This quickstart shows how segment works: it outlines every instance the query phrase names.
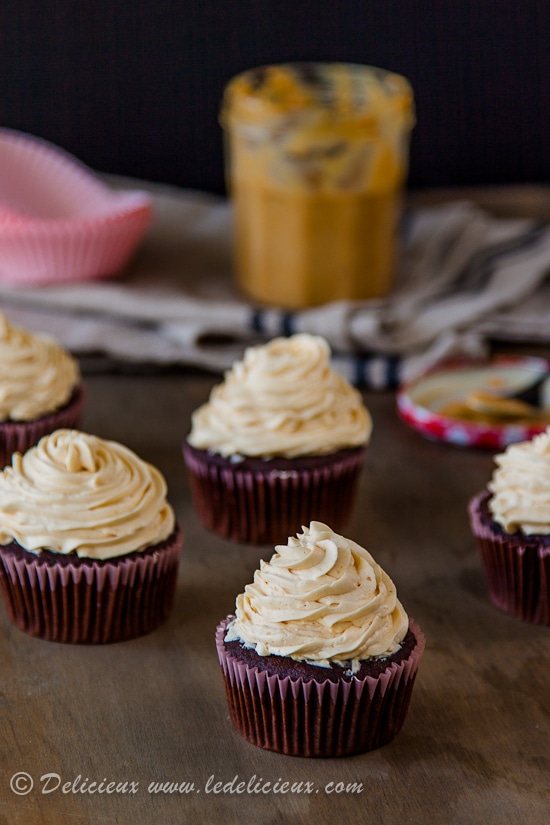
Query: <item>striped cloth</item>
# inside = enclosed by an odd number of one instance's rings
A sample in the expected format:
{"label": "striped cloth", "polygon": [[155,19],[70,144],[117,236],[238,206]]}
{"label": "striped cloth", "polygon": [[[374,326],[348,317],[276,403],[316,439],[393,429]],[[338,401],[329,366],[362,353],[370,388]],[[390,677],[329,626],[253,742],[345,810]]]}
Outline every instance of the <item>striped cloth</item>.
{"label": "striped cloth", "polygon": [[206,194],[139,183],[135,186],[153,192],[156,220],[129,270],[110,280],[21,289],[0,285],[0,306],[12,323],[51,333],[77,356],[97,355],[108,369],[109,365],[190,366],[221,373],[241,356],[246,346],[297,332],[321,333],[332,345],[334,365],[359,388],[390,389],[448,357],[480,357],[487,354],[491,340],[550,343],[550,227],[527,219],[497,219],[467,201],[417,210],[404,216],[399,272],[391,295],[384,299],[361,302],[340,301],[315,308],[292,312],[252,305],[236,293],[230,273],[231,210],[226,201]]}

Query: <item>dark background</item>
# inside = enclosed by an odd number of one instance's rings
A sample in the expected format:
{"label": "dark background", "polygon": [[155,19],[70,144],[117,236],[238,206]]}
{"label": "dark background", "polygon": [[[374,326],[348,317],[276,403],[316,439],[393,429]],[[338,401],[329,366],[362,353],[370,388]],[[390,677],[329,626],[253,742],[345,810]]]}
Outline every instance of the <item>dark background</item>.
{"label": "dark background", "polygon": [[26,131],[57,143],[96,170],[223,193],[222,144],[217,112],[224,84],[236,73],[253,65],[297,59],[343,60],[378,65],[407,75],[415,91],[418,123],[412,140],[410,186],[415,189],[446,186],[550,181],[550,2],[543,0],[345,0],[89,0],[0,0],[0,125]]}

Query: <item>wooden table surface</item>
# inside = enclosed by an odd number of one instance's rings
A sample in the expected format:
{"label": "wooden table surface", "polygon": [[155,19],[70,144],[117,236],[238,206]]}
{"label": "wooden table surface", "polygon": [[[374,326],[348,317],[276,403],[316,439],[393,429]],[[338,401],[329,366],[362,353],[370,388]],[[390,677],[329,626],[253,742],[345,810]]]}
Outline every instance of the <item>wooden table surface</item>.
{"label": "wooden table surface", "polygon": [[[0,821],[2,825],[131,823],[137,825],[179,825],[183,823],[378,823],[436,823],[474,825],[521,821],[534,825],[548,823],[549,711],[549,628],[537,628],[504,615],[491,606],[466,515],[467,499],[485,484],[492,469],[492,455],[426,441],[398,419],[392,393],[364,395],[374,419],[374,436],[361,481],[357,505],[346,534],[367,547],[394,579],[405,608],[425,630],[427,644],[405,726],[394,742],[376,752],[330,761],[287,757],[256,748],[238,736],[229,722],[214,641],[215,624],[233,609],[235,597],[251,578],[261,556],[270,557],[272,548],[227,543],[204,531],[194,514],[180,448],[193,409],[206,398],[215,379],[209,376],[167,375],[154,377],[97,375],[88,377],[89,402],[83,429],[123,442],[163,470],[168,482],[172,501],[186,533],[174,611],[165,626],[145,638],[109,646],[85,647],[43,642],[19,632],[0,611],[0,738],[1,748]],[[86,794],[84,782],[128,783],[125,793]],[[297,783],[295,793],[254,792],[259,780]],[[10,789],[10,778],[19,771],[29,774],[35,785],[27,795],[18,795]],[[192,792],[154,792],[150,783],[193,783]],[[251,784],[251,792],[230,793],[234,776]]]}
{"label": "wooden table surface", "polygon": [[[531,626],[497,611],[490,603],[466,512],[467,500],[487,483],[493,467],[492,455],[425,440],[398,419],[393,393],[364,393],[374,421],[374,433],[347,535],[367,547],[393,578],[404,606],[426,632],[427,644],[404,729],[389,746],[364,755],[332,760],[310,760],[288,757],[258,749],[241,738],[230,725],[213,637],[218,621],[233,610],[235,597],[251,579],[261,557],[270,558],[273,548],[228,543],[204,531],[191,507],[189,484],[180,449],[193,410],[206,399],[217,378],[199,374],[89,374],[86,378],[89,395],[83,429],[123,442],[162,470],[168,481],[170,497],[186,533],[175,605],[168,623],[149,636],[121,644],[93,647],[63,645],[32,639],[11,625],[0,605],[0,825],[172,825],[212,823],[266,825],[301,823],[496,825],[520,821],[529,825],[545,825],[549,821],[550,715],[550,629]],[[514,202],[539,215],[550,215],[548,192],[527,191]],[[111,794],[85,791],[90,782],[116,783]],[[498,201],[504,214],[512,211],[515,193]],[[294,792],[276,793],[276,783],[294,783]],[[236,793],[237,783],[245,781],[246,792]]]}

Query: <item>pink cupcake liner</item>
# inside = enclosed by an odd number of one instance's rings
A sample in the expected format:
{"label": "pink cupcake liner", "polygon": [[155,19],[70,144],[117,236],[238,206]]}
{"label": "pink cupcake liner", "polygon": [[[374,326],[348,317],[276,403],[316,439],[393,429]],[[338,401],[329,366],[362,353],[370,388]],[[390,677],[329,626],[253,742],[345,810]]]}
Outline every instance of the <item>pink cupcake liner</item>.
{"label": "pink cupcake liner", "polygon": [[0,129],[0,281],[15,284],[59,283],[105,277],[117,273],[127,262],[151,222],[153,211],[152,200],[148,193],[135,191],[113,191],[102,182],[83,164],[61,149],[39,138],[7,129]]}
{"label": "pink cupcake liner", "polygon": [[54,554],[37,555],[9,545],[0,548],[0,587],[8,616],[19,629],[33,636],[50,641],[70,643],[95,644],[123,641],[150,633],[166,620],[173,605],[183,533],[178,527],[166,541],[148,549],[105,561],[74,557],[54,558]]}
{"label": "pink cupcake liner", "polygon": [[201,523],[208,529],[227,539],[243,542],[275,544],[284,541],[304,524],[316,519],[329,524],[337,531],[343,528],[351,515],[359,476],[364,463],[365,449],[344,450],[322,457],[298,459],[246,459],[239,463],[193,448],[186,442],[182,448],[189,472],[194,506]]}
{"label": "pink cupcake liner", "polygon": [[483,511],[490,496],[489,492],[485,490],[473,497],[469,503],[468,508],[472,530],[477,540],[486,578],[490,600],[496,607],[512,616],[534,624],[550,626],[550,537],[525,536],[521,533],[507,534],[496,531],[487,517],[483,518]]}
{"label": "pink cupcake liner", "polygon": [[389,661],[386,670],[376,678],[370,676],[360,679],[321,682],[285,677],[252,667],[232,655],[224,645],[225,630],[234,617],[229,616],[219,624],[216,634],[217,651],[224,678],[230,718],[237,731],[251,743],[266,749],[289,755],[308,757],[335,757],[364,752],[383,746],[393,739],[402,728],[408,709],[418,668],[425,646],[425,636],[411,619],[410,628],[417,642],[407,659],[397,662]]}
{"label": "pink cupcake liner", "polygon": [[85,392],[82,385],[77,387],[70,401],[63,407],[58,410],[31,421],[14,422],[8,421],[0,423],[0,469],[11,463],[11,457],[14,452],[24,452],[38,443],[41,438],[57,429],[65,428],[74,429],[78,428],[82,417],[85,400]]}

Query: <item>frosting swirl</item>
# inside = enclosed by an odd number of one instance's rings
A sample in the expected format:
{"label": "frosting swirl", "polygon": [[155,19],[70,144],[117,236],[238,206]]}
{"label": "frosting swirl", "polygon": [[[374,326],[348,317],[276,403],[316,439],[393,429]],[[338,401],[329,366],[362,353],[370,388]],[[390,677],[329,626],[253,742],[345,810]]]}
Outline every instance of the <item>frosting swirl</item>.
{"label": "frosting swirl", "polygon": [[326,454],[344,448],[364,445],[370,437],[372,422],[359,393],[346,379],[330,367],[330,347],[322,337],[305,334],[298,334],[287,338],[276,338],[265,345],[248,348],[242,361],[236,362],[225,375],[224,381],[212,390],[209,401],[197,409],[192,417],[192,428],[188,441],[194,447],[213,451],[222,455],[267,456],[279,455],[289,457]]}
{"label": "frosting swirl", "polygon": [[15,452],[9,465],[0,474],[0,543],[6,544],[14,540],[28,551],[39,553],[42,549],[96,559],[106,559],[141,550],[162,541],[170,535],[175,525],[175,516],[166,498],[166,483],[161,473],[123,445],[75,430],[60,429],[42,438],[37,445],[23,454]]}
{"label": "frosting swirl", "polygon": [[488,486],[493,495],[489,500],[489,507],[494,519],[506,532],[511,533],[521,530],[525,535],[542,534],[550,534],[550,427],[545,431],[531,440],[511,445],[501,454],[494,457],[497,467]]}
{"label": "frosting swirl", "polygon": [[290,537],[286,546],[278,546],[269,563],[261,561],[253,580],[236,599],[236,617],[229,627],[226,641],[239,640],[261,655],[280,655],[326,667],[333,663],[351,667],[353,672],[358,670],[362,660],[374,657],[384,657],[397,651],[408,629],[408,617],[397,597],[393,582],[366,550],[354,542],[335,533],[325,524],[313,521],[296,538]]}
{"label": "frosting swirl", "polygon": [[4,315],[0,312],[0,421],[28,421],[42,416],[58,409],[67,403],[80,380],[79,368],[75,359],[52,338],[44,334],[34,334],[10,324]]}

